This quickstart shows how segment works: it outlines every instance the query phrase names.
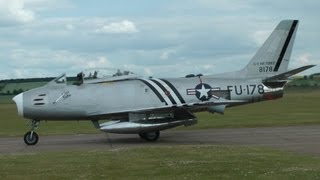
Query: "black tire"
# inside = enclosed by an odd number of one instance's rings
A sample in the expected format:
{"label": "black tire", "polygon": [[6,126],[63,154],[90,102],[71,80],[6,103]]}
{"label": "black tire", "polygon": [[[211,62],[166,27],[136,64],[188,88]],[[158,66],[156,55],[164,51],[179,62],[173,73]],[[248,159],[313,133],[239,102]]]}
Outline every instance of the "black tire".
{"label": "black tire", "polygon": [[[37,144],[37,143],[39,139],[39,137],[37,133],[36,132],[32,132],[31,131],[27,132],[24,136],[24,142],[28,145],[33,145]],[[32,138],[31,136],[32,133]]]}
{"label": "black tire", "polygon": [[140,138],[145,140],[146,139],[145,134],[146,133],[141,133],[139,134]]}
{"label": "black tire", "polygon": [[160,132],[158,131],[154,131],[156,132],[141,133],[139,134],[140,138],[141,138],[147,141],[156,141],[158,140],[160,136]]}

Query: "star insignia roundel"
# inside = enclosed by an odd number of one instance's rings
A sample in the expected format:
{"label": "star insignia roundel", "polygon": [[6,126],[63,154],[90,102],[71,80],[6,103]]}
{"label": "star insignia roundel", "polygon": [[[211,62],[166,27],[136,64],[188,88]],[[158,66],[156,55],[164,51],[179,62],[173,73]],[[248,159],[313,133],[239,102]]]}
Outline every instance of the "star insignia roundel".
{"label": "star insignia roundel", "polygon": [[219,95],[216,94],[219,92],[221,92],[220,87],[217,87],[213,88],[209,85],[205,83],[201,83],[197,85],[196,86],[195,88],[191,88],[186,90],[187,91],[187,95],[195,95],[197,98],[198,99],[202,101],[207,101],[213,98],[217,100],[221,99],[220,98]]}
{"label": "star insignia roundel", "polygon": [[212,88],[211,87],[210,85],[203,83],[199,84],[195,87],[196,94],[195,94],[198,99],[202,101],[206,101],[210,99],[212,96],[210,92]]}

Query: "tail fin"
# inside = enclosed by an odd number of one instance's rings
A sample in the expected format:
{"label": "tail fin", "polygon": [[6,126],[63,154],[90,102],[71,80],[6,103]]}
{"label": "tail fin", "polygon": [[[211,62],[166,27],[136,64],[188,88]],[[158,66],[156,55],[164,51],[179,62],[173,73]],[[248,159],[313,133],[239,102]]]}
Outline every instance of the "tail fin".
{"label": "tail fin", "polygon": [[246,67],[239,71],[240,75],[246,78],[265,78],[277,75],[283,73],[287,71],[292,50],[298,26],[298,20],[282,20],[261,47],[246,66]]}

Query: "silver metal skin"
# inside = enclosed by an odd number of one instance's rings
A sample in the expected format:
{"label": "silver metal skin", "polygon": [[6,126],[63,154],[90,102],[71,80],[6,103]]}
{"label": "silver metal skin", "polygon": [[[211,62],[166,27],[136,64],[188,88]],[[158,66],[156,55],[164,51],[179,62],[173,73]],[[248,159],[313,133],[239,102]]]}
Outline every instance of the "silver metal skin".
{"label": "silver metal skin", "polygon": [[[44,86],[19,94],[13,98],[16,104],[20,116],[33,120],[31,132],[27,137],[32,138],[33,131],[39,121],[44,120],[90,120],[101,131],[113,133],[126,133],[139,134],[141,138],[152,141],[159,139],[159,131],[182,125],[194,125],[197,121],[194,112],[206,111],[223,114],[226,108],[256,102],[281,98],[283,94],[283,89],[289,77],[314,66],[306,66],[288,71],[288,65],[298,24],[298,20],[285,20],[281,22],[247,65],[239,71],[214,75],[202,76],[191,76],[180,78],[169,78],[163,79],[138,76],[126,71],[118,71],[114,76],[97,78],[98,70],[88,76],[91,78],[85,79],[82,74],[78,85],[67,85],[66,78],[64,74]],[[107,120],[113,120],[99,125],[99,120]],[[29,145],[34,145],[27,140],[25,136],[25,142]]]}

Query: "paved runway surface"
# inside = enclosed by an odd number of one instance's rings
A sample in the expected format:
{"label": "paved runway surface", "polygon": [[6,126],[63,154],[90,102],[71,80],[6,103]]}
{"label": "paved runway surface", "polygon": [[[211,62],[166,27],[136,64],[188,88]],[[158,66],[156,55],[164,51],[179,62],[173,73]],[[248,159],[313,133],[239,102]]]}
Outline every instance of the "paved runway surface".
{"label": "paved runway surface", "polygon": [[4,137],[0,138],[0,154],[6,154],[10,153],[19,154],[41,152],[77,150],[102,150],[116,148],[145,147],[150,146],[173,145],[238,145],[261,146],[288,150],[301,153],[305,153],[315,155],[320,155],[320,125],[315,126],[301,126],[281,127],[259,128],[245,128],[223,129],[198,130],[178,131],[163,131],[158,142],[146,142],[142,140],[136,135],[132,135],[104,134],[93,134],[45,136],[40,135],[40,139],[37,145],[33,146],[28,146],[24,144],[22,137]]}

